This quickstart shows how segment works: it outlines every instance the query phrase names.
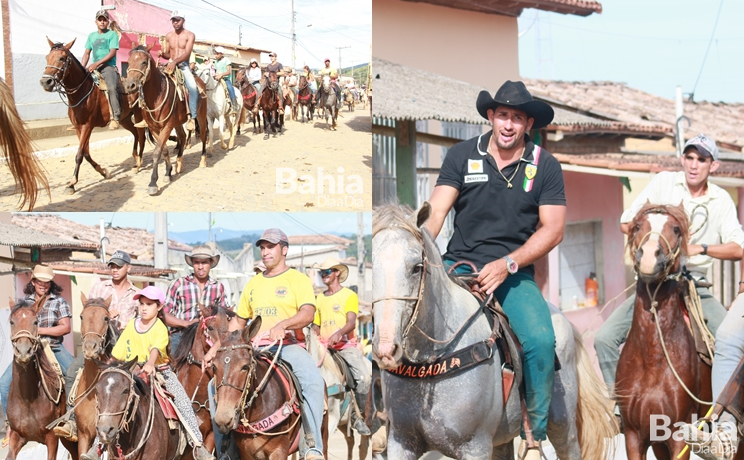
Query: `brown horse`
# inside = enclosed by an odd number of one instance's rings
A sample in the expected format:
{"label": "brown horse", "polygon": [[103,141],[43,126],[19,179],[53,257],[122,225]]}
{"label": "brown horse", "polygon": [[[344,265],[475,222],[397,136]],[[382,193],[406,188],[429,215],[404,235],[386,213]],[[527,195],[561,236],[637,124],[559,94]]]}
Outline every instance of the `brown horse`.
{"label": "brown horse", "polygon": [[277,96],[281,90],[279,86],[279,81],[276,72],[269,72],[261,97],[260,104],[260,108],[263,112],[264,128],[264,139],[269,139],[269,128],[271,128],[275,138],[277,133],[282,134],[282,130],[284,125],[284,114],[279,114],[279,103],[277,100]]}
{"label": "brown horse", "polygon": [[299,82],[298,99],[297,103],[299,108],[301,122],[305,124],[306,114],[309,121],[313,120],[313,115],[315,104],[314,96],[307,80],[305,76],[301,74]]}
{"label": "brown horse", "polygon": [[[48,298],[44,296],[33,303],[22,300],[16,304],[11,298],[10,330],[14,356],[12,371],[12,380],[8,396],[7,419],[11,429],[8,459],[15,459],[23,446],[30,440],[46,445],[48,460],[57,459],[58,439],[51,429],[46,428],[48,424],[62,415],[65,410],[64,380],[58,378],[44,352],[39,338],[37,314]],[[76,443],[66,440],[61,441],[74,459],[79,458]]]}
{"label": "brown horse", "polygon": [[[711,368],[698,358],[693,337],[685,321],[684,300],[686,280],[681,278],[681,260],[686,254],[689,230],[688,219],[682,206],[659,206],[646,204],[630,225],[629,248],[638,277],[633,323],[621,354],[617,370],[616,392],[625,434],[627,455],[630,460],[645,459],[649,445],[653,448],[656,458],[665,459],[676,458],[686,445],[680,436],[669,436],[664,440],[656,441],[651,438],[658,430],[654,427],[662,423],[658,417],[668,417],[670,430],[676,431],[675,422],[691,422],[693,415],[704,416],[709,407],[695,400],[711,401]],[[682,458],[689,459],[689,450]]]}
{"label": "brown horse", "polygon": [[[74,193],[78,179],[80,167],[84,157],[94,169],[106,179],[110,177],[109,172],[93,160],[89,148],[89,143],[93,128],[106,126],[111,120],[109,103],[103,91],[99,90],[93,80],[92,74],[84,67],[70,51],[75,40],[65,45],[53,42],[47,38],[51,50],[46,57],[45,72],[40,81],[44,90],[49,92],[56,91],[65,96],[70,120],[74,126],[79,140],[79,145],[75,160],[74,174],[65,190],[69,194]],[[137,173],[141,169],[145,138],[145,130],[133,127],[135,122],[141,120],[141,111],[137,108],[131,108],[126,100],[122,100],[120,123],[126,130],[133,134],[135,140],[132,152],[135,163],[134,169]]]}
{"label": "brown horse", "polygon": [[101,373],[95,388],[97,403],[96,433],[104,449],[108,451],[109,458],[121,458],[143,460],[166,460],[180,457],[183,445],[181,430],[171,430],[159,404],[155,399],[153,387],[137,376],[132,374],[139,368],[135,359],[127,363],[117,363],[111,366],[101,364]]}
{"label": "brown horse", "polygon": [[80,455],[87,453],[93,443],[96,433],[96,404],[94,387],[98,380],[100,370],[95,360],[103,361],[111,358],[111,352],[119,336],[119,332],[111,321],[109,314],[109,309],[111,298],[105,299],[95,298],[87,299],[85,295],[81,293],[83,308],[81,315],[82,350],[85,357],[83,369],[73,400],[78,430],[78,451]]}
{"label": "brown horse", "polygon": [[[147,193],[154,196],[157,192],[158,166],[162,155],[165,159],[166,169],[164,183],[170,183],[172,168],[168,149],[166,143],[172,130],[177,130],[177,146],[176,175],[182,172],[182,158],[186,137],[183,125],[188,119],[188,108],[184,94],[179,96],[177,87],[174,79],[163,74],[158,68],[150,52],[154,44],[145,47],[140,45],[130,51],[128,72],[124,82],[124,88],[128,94],[139,92],[138,102],[142,110],[142,114],[150,130],[157,138],[156,146],[153,152],[153,169]],[[197,84],[201,88],[197,111],[197,117],[200,138],[202,142],[202,149],[200,167],[206,167],[207,118],[207,104],[203,82],[199,79],[195,79]]]}
{"label": "brown horse", "polygon": [[208,451],[212,451],[215,445],[209,408],[208,392],[207,387],[209,381],[213,376],[211,369],[206,369],[206,375],[202,374],[201,368],[204,355],[219,338],[227,333],[230,318],[235,315],[232,311],[215,306],[210,309],[206,309],[200,306],[202,319],[184,330],[179,346],[173,355],[173,368],[187,395],[191,395],[193,408],[196,414],[205,447]]}
{"label": "brown horse", "polygon": [[33,153],[32,141],[17,111],[11,90],[2,78],[0,78],[0,149],[14,179],[15,185],[15,193],[19,195],[19,210],[28,205],[28,211],[32,211],[34,207],[40,191],[40,187],[46,190],[51,199],[48,181],[44,169]]}
{"label": "brown horse", "polygon": [[[241,460],[259,458],[271,460],[283,460],[295,451],[301,433],[300,416],[296,409],[297,398],[301,398],[296,387],[289,392],[278,369],[255,354],[251,341],[261,328],[261,317],[256,317],[243,331],[234,331],[225,337],[213,361],[217,406],[214,420],[220,432],[226,434],[234,429],[232,436],[239,449]],[[327,412],[323,417],[322,432],[325,459],[327,458],[328,418]],[[277,411],[283,415],[277,417]]]}
{"label": "brown horse", "polygon": [[243,109],[240,115],[238,125],[238,136],[240,133],[240,125],[246,122],[246,118],[250,115],[254,128],[254,134],[260,133],[262,129],[259,116],[252,113],[255,106],[258,95],[258,93],[254,85],[249,82],[246,70],[242,69],[236,74],[236,82],[241,94],[243,102]]}

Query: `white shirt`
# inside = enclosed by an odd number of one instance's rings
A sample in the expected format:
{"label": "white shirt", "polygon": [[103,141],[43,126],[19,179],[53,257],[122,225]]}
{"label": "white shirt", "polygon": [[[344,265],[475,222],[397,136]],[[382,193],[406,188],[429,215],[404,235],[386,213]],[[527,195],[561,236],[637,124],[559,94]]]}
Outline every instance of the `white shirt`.
{"label": "white shirt", "polygon": [[[620,223],[630,223],[648,199],[652,204],[667,205],[678,205],[682,201],[690,222],[690,232],[697,232],[690,237],[689,244],[703,244],[714,245],[734,242],[744,248],[744,232],[737,216],[737,211],[733,201],[728,193],[718,186],[709,182],[706,194],[697,198],[692,197],[686,183],[684,171],[672,172],[666,172],[658,173],[621,216]],[[712,266],[713,260],[710,256],[699,254],[688,258],[687,269],[700,275],[706,275],[708,270]]]}
{"label": "white shirt", "polygon": [[250,67],[248,73],[248,77],[251,82],[260,80],[262,72],[260,67],[257,66],[256,68]]}

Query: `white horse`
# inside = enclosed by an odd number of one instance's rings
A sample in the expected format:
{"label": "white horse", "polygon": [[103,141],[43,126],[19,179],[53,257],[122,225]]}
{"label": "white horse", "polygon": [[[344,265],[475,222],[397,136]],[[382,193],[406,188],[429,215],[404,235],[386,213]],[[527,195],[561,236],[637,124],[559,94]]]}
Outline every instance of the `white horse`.
{"label": "white horse", "polygon": [[[219,119],[219,137],[221,148],[225,150],[233,149],[237,127],[236,115],[231,109],[231,104],[225,91],[219,81],[215,80],[212,75],[208,66],[196,65],[196,74],[205,84],[208,102],[207,117],[208,137],[207,150],[211,154],[213,149],[212,144],[214,137],[213,131],[214,127],[214,121]],[[225,126],[229,133],[229,144],[225,143],[224,136]]]}

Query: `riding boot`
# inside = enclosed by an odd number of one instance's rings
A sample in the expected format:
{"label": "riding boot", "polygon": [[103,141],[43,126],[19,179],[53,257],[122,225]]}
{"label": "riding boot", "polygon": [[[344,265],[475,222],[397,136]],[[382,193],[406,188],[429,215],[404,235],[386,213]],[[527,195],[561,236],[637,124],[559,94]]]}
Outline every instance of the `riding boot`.
{"label": "riding boot", "polygon": [[53,428],[53,432],[56,436],[70,440],[72,442],[78,442],[76,420],[73,413],[68,419],[63,421],[57,426]]}
{"label": "riding boot", "polygon": [[193,456],[194,460],[215,460],[215,457],[208,451],[206,449],[203,445],[199,445],[194,447],[193,452]]}
{"label": "riding boot", "polygon": [[353,429],[363,436],[371,436],[371,431],[364,421],[362,417],[357,416],[356,412],[352,411],[350,418],[351,423]]}
{"label": "riding boot", "polygon": [[112,119],[109,124],[108,130],[115,130],[119,129],[119,121],[116,119]]}
{"label": "riding boot", "polygon": [[684,424],[681,429],[684,441],[690,446],[691,452],[706,460],[731,460],[734,456],[738,445],[735,427],[733,431],[725,429],[719,424],[715,433],[711,434],[708,430],[702,430],[698,428],[693,424]]}
{"label": "riding boot", "polygon": [[134,127],[137,128],[147,128],[148,126],[145,120],[144,119],[134,124]]}
{"label": "riding boot", "polygon": [[88,452],[85,453],[80,456],[80,460],[101,460],[101,459],[98,453],[98,443],[94,442]]}
{"label": "riding boot", "polygon": [[187,122],[186,129],[189,131],[194,131],[195,129],[195,125],[194,118],[192,117],[190,117]]}
{"label": "riding boot", "polygon": [[543,449],[542,451],[541,441],[537,441],[535,446],[528,448],[526,441],[522,439],[519,446],[517,458],[520,460],[541,460],[544,456]]}

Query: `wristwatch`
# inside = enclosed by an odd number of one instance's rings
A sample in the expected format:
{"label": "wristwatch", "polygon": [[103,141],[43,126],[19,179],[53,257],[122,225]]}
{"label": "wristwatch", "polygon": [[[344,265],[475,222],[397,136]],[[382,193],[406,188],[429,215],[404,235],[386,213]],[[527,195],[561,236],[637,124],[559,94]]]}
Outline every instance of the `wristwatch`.
{"label": "wristwatch", "polygon": [[703,255],[707,255],[708,245],[706,244],[701,244],[702,248],[703,249],[701,254]]}
{"label": "wristwatch", "polygon": [[513,274],[517,273],[519,267],[518,266],[517,262],[511,258],[507,255],[502,258],[506,261],[506,267],[509,274]]}

